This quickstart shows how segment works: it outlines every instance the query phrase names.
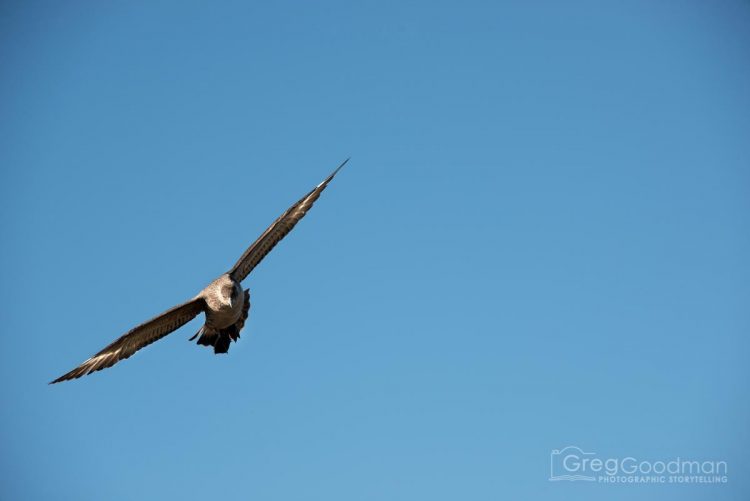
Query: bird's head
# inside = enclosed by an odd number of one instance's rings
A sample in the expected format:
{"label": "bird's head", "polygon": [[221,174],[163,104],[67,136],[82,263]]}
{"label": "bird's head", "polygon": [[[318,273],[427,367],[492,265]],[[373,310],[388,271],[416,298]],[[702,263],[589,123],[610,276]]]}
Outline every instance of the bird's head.
{"label": "bird's head", "polygon": [[220,296],[223,303],[233,307],[238,298],[239,294],[239,286],[235,283],[230,281],[226,283],[222,284],[220,289],[221,293]]}

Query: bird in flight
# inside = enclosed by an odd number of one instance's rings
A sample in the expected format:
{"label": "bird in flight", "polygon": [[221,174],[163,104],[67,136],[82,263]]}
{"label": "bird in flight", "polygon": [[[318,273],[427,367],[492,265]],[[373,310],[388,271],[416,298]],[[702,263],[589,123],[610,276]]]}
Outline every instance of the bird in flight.
{"label": "bird in flight", "polygon": [[250,305],[249,289],[243,290],[240,284],[261,261],[294,227],[304,216],[338,172],[349,160],[348,158],[322,182],[287,210],[266,229],[263,233],[242,255],[230,270],[217,278],[192,299],[170,309],[150,320],[135,327],[74,369],[54,380],[51,384],[73,379],[110,367],[120,361],[128,358],[142,348],[164,337],[190,321],[201,312],[205,313],[205,323],[190,340],[197,338],[198,345],[212,346],[216,354],[228,352],[230,342],[237,340],[248,316]]}

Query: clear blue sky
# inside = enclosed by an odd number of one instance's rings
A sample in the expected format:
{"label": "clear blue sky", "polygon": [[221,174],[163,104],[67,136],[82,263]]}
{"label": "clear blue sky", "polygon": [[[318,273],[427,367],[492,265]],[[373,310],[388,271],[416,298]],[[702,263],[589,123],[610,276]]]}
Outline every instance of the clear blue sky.
{"label": "clear blue sky", "polygon": [[[650,500],[749,499],[750,271],[750,2],[627,2],[4,2],[0,8],[0,284],[2,343],[0,354],[0,498],[16,500],[374,500],[629,499]],[[254,306],[240,342],[221,358],[187,341],[201,323],[197,320],[111,369],[63,385],[46,385],[136,324],[192,296],[230,265],[273,219],[350,154],[352,159],[308,215],[247,280]],[[550,481],[550,451],[569,444],[607,457],[690,458],[728,461],[729,483],[722,485],[614,485]]]}

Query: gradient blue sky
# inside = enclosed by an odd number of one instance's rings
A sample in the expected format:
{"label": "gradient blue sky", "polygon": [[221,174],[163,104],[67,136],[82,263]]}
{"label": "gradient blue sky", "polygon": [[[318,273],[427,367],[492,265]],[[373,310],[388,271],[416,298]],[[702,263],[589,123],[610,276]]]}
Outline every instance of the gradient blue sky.
{"label": "gradient blue sky", "polygon": [[[16,500],[286,500],[749,499],[750,273],[750,2],[636,2],[3,2],[0,8],[0,257],[2,348],[0,352],[0,498]],[[46,385],[142,320],[190,297],[229,266],[275,217],[349,155],[353,158],[307,217],[247,280],[254,306],[240,342],[223,358],[185,341],[200,325],[198,320],[112,369],[63,385]],[[549,452],[571,444],[607,457],[692,458],[728,461],[728,484],[644,486],[549,482]]]}

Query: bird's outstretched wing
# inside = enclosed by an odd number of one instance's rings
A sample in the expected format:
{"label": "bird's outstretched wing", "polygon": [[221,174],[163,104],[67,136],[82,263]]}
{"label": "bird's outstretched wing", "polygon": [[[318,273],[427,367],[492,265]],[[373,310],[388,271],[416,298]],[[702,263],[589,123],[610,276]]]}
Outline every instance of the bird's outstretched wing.
{"label": "bird's outstretched wing", "polygon": [[148,321],[132,329],[102,350],[84,362],[78,367],[51,382],[52,384],[67,380],[74,379],[111,366],[124,359],[128,358],[137,351],[172,332],[188,322],[204,310],[205,302],[203,298],[198,297],[175,307]]}
{"label": "bird's outstretched wing", "polygon": [[264,232],[243,254],[228,273],[235,281],[242,281],[261,261],[274,247],[277,243],[283,239],[305,215],[323,191],[338,172],[349,160],[348,158],[330,175],[314,189],[293,205],[269,226]]}

